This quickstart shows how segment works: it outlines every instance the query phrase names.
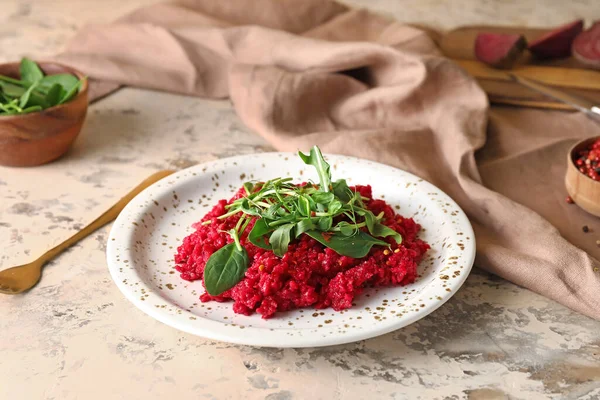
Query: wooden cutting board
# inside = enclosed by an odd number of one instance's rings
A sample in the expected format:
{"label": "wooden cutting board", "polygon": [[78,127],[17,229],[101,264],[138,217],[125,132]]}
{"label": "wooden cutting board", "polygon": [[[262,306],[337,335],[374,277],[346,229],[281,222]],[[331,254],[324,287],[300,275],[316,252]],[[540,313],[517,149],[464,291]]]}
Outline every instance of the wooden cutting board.
{"label": "wooden cutting board", "polygon": [[[476,60],[474,53],[474,45],[477,34],[485,32],[500,33],[516,33],[524,35],[529,42],[549,31],[544,29],[492,26],[467,26],[450,31],[441,36],[438,43],[443,53],[448,57],[453,59],[475,77],[488,95],[492,103],[556,109],[571,109],[570,107],[539,94],[512,81],[505,71],[492,68]],[[600,71],[586,69],[572,57],[555,60],[537,60],[527,51],[510,72],[522,76],[534,79],[544,83],[587,98],[600,104]]]}

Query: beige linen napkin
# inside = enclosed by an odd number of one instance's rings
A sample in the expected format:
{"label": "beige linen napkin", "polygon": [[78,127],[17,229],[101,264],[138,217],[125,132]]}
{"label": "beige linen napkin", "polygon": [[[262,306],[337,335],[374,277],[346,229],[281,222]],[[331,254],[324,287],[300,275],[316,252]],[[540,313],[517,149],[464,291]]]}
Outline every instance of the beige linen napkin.
{"label": "beige linen napkin", "polygon": [[[500,108],[489,110],[486,96],[469,75],[439,54],[432,40],[423,32],[372,13],[325,0],[191,0],[142,8],[111,25],[89,26],[79,33],[58,60],[73,65],[103,83],[102,93],[121,84],[213,98],[231,98],[242,121],[280,150],[306,149],[317,143],[324,151],[367,158],[408,170],[434,183],[455,199],[467,213],[475,229],[477,242],[477,265],[502,277],[551,298],[589,316],[600,319],[600,277],[596,239],[600,239],[600,222],[572,205],[566,205],[563,181],[567,148],[578,138],[600,134],[599,126],[579,114]],[[585,235],[580,228],[586,224],[593,230]]]}

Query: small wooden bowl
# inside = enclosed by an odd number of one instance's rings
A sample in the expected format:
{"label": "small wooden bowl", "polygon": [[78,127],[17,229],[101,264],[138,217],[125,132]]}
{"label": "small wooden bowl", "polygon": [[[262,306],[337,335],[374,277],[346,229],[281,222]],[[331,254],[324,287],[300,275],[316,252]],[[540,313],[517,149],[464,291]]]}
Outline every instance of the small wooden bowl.
{"label": "small wooden bowl", "polygon": [[574,159],[575,154],[581,150],[589,146],[600,137],[593,137],[579,142],[572,147],[568,153],[567,162],[567,171],[565,181],[567,191],[569,195],[577,205],[589,213],[596,216],[600,216],[600,181],[596,181],[590,178],[579,171],[575,164]]}
{"label": "small wooden bowl", "polygon": [[[56,159],[63,155],[70,147],[80,132],[87,112],[88,102],[88,85],[86,80],[82,85],[77,95],[69,102],[37,112],[22,115],[8,116],[0,116],[0,165],[20,167],[41,165]],[[80,79],[84,77],[82,73],[67,66],[52,62],[37,62],[40,67],[46,75],[62,73],[71,73]],[[19,79],[19,63],[0,64],[0,74]]]}

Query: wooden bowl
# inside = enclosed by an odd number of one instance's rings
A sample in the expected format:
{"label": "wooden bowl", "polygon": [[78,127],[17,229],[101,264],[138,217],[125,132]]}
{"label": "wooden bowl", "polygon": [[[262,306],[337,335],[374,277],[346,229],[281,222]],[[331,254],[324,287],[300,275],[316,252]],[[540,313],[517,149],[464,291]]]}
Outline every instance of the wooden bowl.
{"label": "wooden bowl", "polygon": [[583,140],[574,145],[568,153],[567,162],[567,171],[565,181],[567,191],[569,195],[577,205],[589,213],[596,216],[600,216],[600,181],[596,181],[587,176],[579,171],[574,161],[574,157],[576,153],[589,146],[600,137],[594,137]]}
{"label": "wooden bowl", "polygon": [[[8,116],[0,116],[0,165],[20,167],[45,164],[62,156],[70,147],[80,132],[87,112],[88,102],[88,85],[86,80],[82,85],[77,95],[69,102],[40,111],[22,115]],[[82,73],[67,66],[52,62],[37,62],[40,67],[46,75],[62,73],[72,73],[80,79],[84,77]],[[19,79],[19,63],[0,64],[0,74]]]}

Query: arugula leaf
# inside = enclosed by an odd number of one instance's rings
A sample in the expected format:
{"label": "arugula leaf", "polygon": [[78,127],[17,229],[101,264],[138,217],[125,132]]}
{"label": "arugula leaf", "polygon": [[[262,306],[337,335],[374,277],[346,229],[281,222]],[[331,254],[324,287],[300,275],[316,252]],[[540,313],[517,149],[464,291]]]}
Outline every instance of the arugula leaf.
{"label": "arugula leaf", "polygon": [[243,185],[244,188],[247,194],[247,195],[251,195],[255,187],[254,183],[250,182],[245,182]]}
{"label": "arugula leaf", "polygon": [[298,210],[302,216],[309,217],[311,214],[311,205],[308,197],[303,195],[299,195],[301,196],[298,196]]}
{"label": "arugula leaf", "polygon": [[370,211],[365,211],[364,215],[368,230],[373,236],[378,237],[383,237],[392,236],[398,245],[402,242],[402,238],[400,234],[387,226],[382,224],[378,221],[376,216]]}
{"label": "arugula leaf", "polygon": [[328,231],[332,228],[333,220],[331,216],[327,216],[319,218],[317,225],[318,225],[319,230],[324,231]]}
{"label": "arugula leaf", "polygon": [[353,198],[354,193],[349,187],[345,179],[340,179],[332,183],[332,190],[334,194],[337,198],[343,202],[348,202]]}
{"label": "arugula leaf", "polygon": [[333,201],[335,197],[333,193],[317,192],[311,196],[315,203],[323,205],[327,205]]}
{"label": "arugula leaf", "polygon": [[240,210],[244,212],[246,214],[254,216],[261,216],[261,213],[254,207],[250,205],[248,199],[244,198],[240,206]]}
{"label": "arugula leaf", "polygon": [[266,223],[265,218],[261,218],[256,220],[255,224],[252,229],[248,236],[249,241],[256,246],[267,250],[271,250],[272,246],[267,243],[265,235],[272,231],[271,230]]}
{"label": "arugula leaf", "polygon": [[314,166],[316,169],[319,177],[320,185],[320,190],[324,192],[330,192],[331,179],[330,166],[324,159],[321,152],[319,148],[315,145],[310,151],[310,155],[306,155],[299,151],[298,154],[305,164]]}
{"label": "arugula leaf", "polygon": [[273,204],[265,211],[264,216],[270,219],[273,219],[277,217],[279,209],[281,208],[281,203],[277,203]]}
{"label": "arugula leaf", "polygon": [[238,248],[236,243],[230,243],[213,253],[207,262],[204,271],[203,278],[206,289],[209,294],[215,296],[219,295],[236,285],[244,276],[249,264],[249,258],[246,250],[242,247]]}
{"label": "arugula leaf", "polygon": [[338,254],[354,258],[361,258],[366,256],[374,245],[390,246],[386,242],[376,239],[362,231],[358,231],[356,235],[348,237],[341,234],[335,233],[331,234],[326,232],[313,231],[306,232],[307,235],[318,241],[325,246],[330,248],[337,252]]}
{"label": "arugula leaf", "polygon": [[270,235],[269,241],[271,244],[273,253],[279,257],[283,257],[286,252],[289,245],[290,239],[291,230],[294,228],[294,224],[286,224],[279,227]]}
{"label": "arugula leaf", "polygon": [[336,226],[336,228],[338,228],[340,232],[343,236],[352,236],[357,230],[356,226],[352,225],[345,221],[340,221]]}
{"label": "arugula leaf", "polygon": [[333,200],[328,206],[328,212],[331,214],[335,214],[339,212],[342,208],[343,207],[342,203],[338,200]]}
{"label": "arugula leaf", "polygon": [[313,221],[309,218],[300,221],[296,224],[295,231],[295,238],[297,238],[307,231],[316,229],[316,226]]}
{"label": "arugula leaf", "polygon": [[37,64],[33,61],[27,58],[23,58],[21,61],[19,70],[20,74],[21,80],[27,83],[32,84],[40,80],[45,76]]}
{"label": "arugula leaf", "polygon": [[[245,195],[226,206],[227,212],[217,218],[221,219],[243,213],[233,230],[227,232],[234,238],[238,251],[242,249],[239,238],[247,227],[252,217],[256,217],[253,227],[247,236],[249,242],[260,248],[273,251],[275,255],[282,257],[288,249],[291,240],[305,234],[316,239],[325,246],[333,249],[339,253],[353,257],[362,257],[368,253],[373,245],[388,246],[389,244],[378,238],[392,236],[399,244],[402,239],[400,234],[379,222],[378,218],[365,206],[360,193],[352,191],[343,178],[331,183],[330,168],[323,158],[319,149],[315,145],[309,155],[298,153],[306,164],[314,165],[319,173],[321,186],[311,185],[297,186],[290,183],[291,178],[276,178],[263,183],[244,182]],[[360,230],[367,227],[369,233]],[[336,226],[332,227],[335,219]]]}

